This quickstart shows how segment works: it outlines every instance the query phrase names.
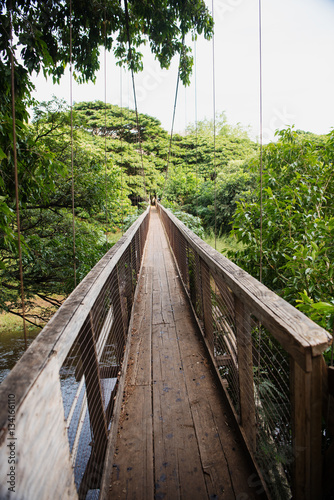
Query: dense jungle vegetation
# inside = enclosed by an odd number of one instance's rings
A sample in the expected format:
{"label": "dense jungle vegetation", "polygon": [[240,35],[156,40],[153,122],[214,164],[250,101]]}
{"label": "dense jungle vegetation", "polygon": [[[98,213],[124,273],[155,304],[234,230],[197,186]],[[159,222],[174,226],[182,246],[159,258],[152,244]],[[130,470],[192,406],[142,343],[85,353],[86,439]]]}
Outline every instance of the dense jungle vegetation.
{"label": "dense jungle vegetation", "polygon": [[[53,306],[73,289],[72,250],[70,114],[63,102],[34,103],[31,98],[31,74],[40,71],[57,82],[69,63],[69,49],[71,45],[74,75],[81,82],[93,80],[99,67],[99,50],[102,45],[113,51],[119,63],[135,71],[143,69],[140,45],[147,42],[163,68],[168,68],[174,55],[180,56],[180,76],[183,84],[188,84],[193,62],[190,47],[183,44],[187,33],[202,34],[209,40],[213,32],[213,21],[203,1],[197,0],[188,4],[155,2],[151,7],[138,0],[129,0],[127,12],[119,3],[109,0],[103,5],[92,1],[83,11],[81,2],[73,1],[71,14],[68,3],[59,1],[46,2],[40,10],[32,0],[13,4],[2,3],[0,14],[0,86],[2,93],[0,104],[0,309],[19,315],[18,244],[16,234],[11,87],[11,60],[14,65],[16,127],[24,276],[27,299],[33,304],[37,296]],[[214,227],[233,244],[229,256],[239,265],[255,276],[259,276],[260,207],[259,176],[260,151],[241,126],[228,126],[224,115],[218,116],[215,154],[212,122],[205,121],[189,128],[183,136],[175,136],[168,162],[169,138],[156,119],[141,114],[138,129],[134,112],[108,105],[106,114],[103,102],[77,103],[74,108],[74,156],[77,281],[82,278],[106,250],[106,233],[111,245],[113,236],[130,224],[150,195],[158,196],[201,234],[212,235]],[[263,148],[263,282],[332,332],[334,315],[333,270],[333,188],[334,132],[321,137],[291,128],[278,133],[277,141]],[[46,307],[37,316],[32,313],[28,318],[32,323],[47,318],[48,312]],[[28,109],[35,105],[33,120],[29,122]],[[72,45],[69,36],[70,16],[72,24]],[[140,132],[142,146],[137,142]]]}
{"label": "dense jungle vegetation", "polygon": [[[156,119],[145,115],[139,117],[142,152],[139,146],[135,112],[115,106],[97,102],[77,103],[74,107],[74,154],[77,280],[81,280],[106,250],[106,232],[111,242],[113,233],[119,233],[130,224],[146,204],[149,196],[157,196],[201,236],[212,234],[216,223],[218,234],[232,241],[229,257],[254,276],[259,277],[260,206],[259,171],[260,152],[258,147],[240,126],[229,126],[224,115],[218,116],[215,161],[214,156],[212,122],[200,122],[197,127],[189,127],[186,135],[175,135],[168,166],[169,136]],[[292,129],[280,131],[276,142],[263,147],[263,282],[332,332],[334,316],[333,269],[334,203],[333,150],[334,132],[322,137]],[[54,100],[35,107],[33,120],[20,144],[22,150],[28,144],[30,148],[26,166],[21,172],[20,187],[24,274],[26,294],[32,308],[36,296],[55,304],[73,289],[72,250],[70,114],[64,103]],[[17,248],[14,236],[15,226],[13,186],[3,160],[0,165],[2,186],[6,189],[2,198],[1,240],[1,273],[2,290],[0,305],[2,309],[18,313],[19,298]],[[48,309],[39,312],[40,318],[47,318]],[[37,318],[32,313],[28,320],[35,322]]]}
{"label": "dense jungle vegetation", "polygon": [[[59,104],[42,104],[36,109],[33,123],[28,125],[29,117],[28,109],[35,105],[32,98],[32,75],[40,73],[58,83],[69,65],[73,78],[80,82],[94,81],[100,66],[99,56],[101,47],[114,53],[118,64],[134,72],[143,70],[141,47],[147,43],[162,68],[168,69],[174,56],[178,56],[180,79],[186,86],[189,82],[193,64],[192,49],[186,41],[188,33],[193,36],[202,35],[209,40],[213,33],[213,20],[203,0],[169,3],[158,1],[144,3],[140,0],[92,2],[54,0],[48,1],[20,0],[16,2],[0,1],[0,249],[1,309],[18,314],[18,241],[15,214],[14,150],[17,154],[17,167],[20,190],[19,202],[22,219],[22,240],[25,289],[28,301],[38,296],[52,306],[73,288],[69,263],[73,258],[71,238],[71,178],[69,138],[69,113]],[[135,146],[137,133],[133,113],[123,125],[115,108],[111,122],[106,125],[109,147],[106,172],[100,106],[91,109],[87,106],[75,109],[74,166],[75,171],[77,271],[79,281],[103,253],[103,232],[110,232],[127,215],[133,215],[134,197],[139,201],[143,194],[142,177],[138,171],[138,146]],[[147,171],[147,184],[150,189],[161,182],[161,164],[151,169],[154,157],[158,157],[154,145],[152,151],[146,151],[142,169]],[[143,138],[146,144],[153,136],[166,136],[156,120],[142,118]],[[33,323],[49,315],[45,309],[39,313],[26,318]],[[113,218],[107,222],[106,213]],[[13,147],[15,129],[16,148]]]}
{"label": "dense jungle vegetation", "polygon": [[[214,181],[213,168],[213,137],[210,123],[200,123],[197,131],[190,129],[185,137],[175,135],[168,167],[169,137],[157,119],[144,115],[139,116],[140,147],[135,112],[110,105],[98,102],[81,103],[74,105],[74,172],[77,282],[81,280],[106,251],[106,232],[111,240],[113,233],[122,231],[133,221],[150,196],[157,196],[175,207],[179,206],[202,219],[204,227],[209,230],[215,218],[212,202]],[[59,298],[68,294],[74,287],[73,269],[71,146],[70,113],[63,102],[53,101],[35,106],[33,119],[19,142],[21,163],[20,175],[21,225],[25,290],[28,301],[28,311],[33,309],[35,297],[39,297],[51,305],[59,303]],[[220,165],[216,183],[220,188],[218,200],[225,205],[221,211],[219,220],[222,230],[229,228],[237,197],[249,187],[247,180],[252,176],[237,166],[241,159],[256,151],[257,147],[239,127],[229,127],[223,115],[218,122],[218,129],[216,158]],[[0,306],[4,310],[19,314],[18,251],[15,236],[15,202],[13,177],[8,170],[10,163],[10,148],[4,149],[3,160],[0,165],[3,191],[1,218],[1,279],[3,291],[0,300]],[[30,314],[27,318],[33,323],[48,316],[48,309]],[[190,215],[186,218],[194,225],[194,220]]]}

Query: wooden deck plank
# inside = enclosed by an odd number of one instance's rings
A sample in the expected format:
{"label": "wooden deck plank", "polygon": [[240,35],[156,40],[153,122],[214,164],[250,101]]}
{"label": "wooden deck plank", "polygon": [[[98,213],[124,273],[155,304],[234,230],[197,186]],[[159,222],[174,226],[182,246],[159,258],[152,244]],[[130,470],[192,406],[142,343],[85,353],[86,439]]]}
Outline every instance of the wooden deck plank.
{"label": "wooden deck plank", "polygon": [[[153,347],[153,396],[154,426],[155,478],[156,498],[184,498],[191,494],[199,498],[206,497],[206,489],[200,459],[198,447],[182,366],[182,362],[178,352],[176,334],[176,329],[172,327],[167,328],[163,325],[158,325],[152,336],[154,340]],[[162,443],[163,453],[159,453]]]}
{"label": "wooden deck plank", "polygon": [[202,459],[203,467],[209,474],[208,486],[214,498],[235,498],[254,498],[254,494],[248,483],[250,477],[250,482],[256,483],[256,475],[249,474],[249,465],[247,461],[247,453],[238,436],[232,414],[219,396],[219,391],[213,371],[207,359],[203,341],[198,341],[196,350],[194,350],[194,343],[191,338],[186,332],[195,327],[193,318],[185,317],[183,322],[178,321],[176,325],[179,340],[179,344],[193,417],[198,434],[198,440]]}
{"label": "wooden deck plank", "polygon": [[134,310],[134,319],[128,372],[111,485],[110,498],[170,500],[179,499],[212,499],[261,498],[248,485],[249,478],[253,478],[255,472],[244,455],[245,451],[236,432],[231,414],[225,406],[212,369],[206,355],[204,344],[200,337],[157,214],[152,212],[150,227],[139,284],[141,294]]}
{"label": "wooden deck plank", "polygon": [[148,385],[137,385],[131,387],[131,391],[128,395],[126,403],[126,411],[121,415],[118,442],[122,442],[122,446],[116,445],[113,470],[113,483],[112,498],[117,499],[150,500],[154,498],[153,459],[152,426],[152,408],[151,387]]}
{"label": "wooden deck plank", "polygon": [[[151,385],[151,328],[150,328],[152,313],[152,295],[153,285],[152,281],[153,275],[153,269],[149,266],[143,266],[142,279],[139,284],[140,288],[137,303],[137,311],[134,312],[135,315],[131,338],[131,349],[129,361],[129,373],[127,377],[127,383],[130,385]],[[141,334],[144,330],[145,335]]]}
{"label": "wooden deck plank", "polygon": [[156,499],[169,498],[184,498],[190,495],[199,498],[206,497],[206,489],[200,458],[187,392],[178,345],[177,333],[173,316],[172,301],[169,286],[170,274],[175,275],[175,270],[164,234],[160,231],[155,233],[156,237],[160,234],[157,248],[162,248],[165,252],[154,252],[154,282],[153,291],[155,295],[153,310],[152,342],[153,372],[153,401],[154,421],[153,425],[154,437],[155,479]]}

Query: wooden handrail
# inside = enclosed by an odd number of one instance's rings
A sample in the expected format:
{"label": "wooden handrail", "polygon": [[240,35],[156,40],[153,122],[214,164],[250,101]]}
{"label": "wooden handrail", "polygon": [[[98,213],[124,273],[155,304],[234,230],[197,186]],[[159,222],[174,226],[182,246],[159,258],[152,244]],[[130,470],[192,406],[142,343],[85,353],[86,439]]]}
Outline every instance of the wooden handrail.
{"label": "wooden handrail", "polygon": [[310,358],[321,354],[332,344],[332,338],[330,334],[257,280],[206,243],[187,227],[169,211],[159,204],[159,208],[163,211],[180,231],[189,244],[193,246],[211,271],[222,278],[237,297],[251,308],[251,312],[266,326],[285,349],[305,371],[311,370]]}
{"label": "wooden handrail", "polygon": [[[168,210],[157,204],[185,289],[191,301],[209,353],[230,404],[255,463],[261,454],[264,436],[268,435],[267,449],[275,446],[274,439],[277,429],[275,425],[271,436],[263,417],[263,404],[260,399],[260,376],[256,382],[254,375],[261,365],[255,360],[260,354],[256,347],[257,337],[263,326],[290,358],[289,374],[285,373],[284,378],[288,376],[290,385],[289,394],[285,395],[291,408],[290,422],[292,437],[287,444],[287,449],[291,446],[291,456],[274,465],[276,476],[282,476],[281,487],[290,489],[284,498],[292,495],[295,500],[314,500],[321,498],[322,478],[322,454],[321,449],[322,429],[323,351],[332,344],[332,337],[329,333],[199,238]],[[269,471],[263,469],[266,458],[265,453],[258,468],[270,491],[274,478]],[[224,375],[219,375],[223,364],[234,373],[232,396],[227,389],[228,383]],[[217,294],[223,302],[222,318],[217,318]],[[288,481],[283,467],[291,469],[292,481]],[[214,331],[223,323],[228,327],[219,333]],[[224,346],[221,352],[216,353],[219,342]],[[202,296],[198,292],[198,283],[202,285]],[[277,378],[281,376],[277,366]],[[231,350],[231,341],[236,346]],[[233,325],[229,325],[226,317]],[[282,436],[286,429],[282,428]]]}
{"label": "wooden handrail", "polygon": [[[80,342],[81,362],[86,364],[80,372],[80,377],[85,373],[85,385],[90,389],[87,393],[88,407],[96,409],[95,398],[99,403],[100,411],[103,415],[90,415],[95,449],[95,460],[101,461],[106,450],[107,443],[108,411],[104,410],[104,404],[100,382],[99,365],[101,342],[105,342],[105,327],[111,329],[113,322],[118,323],[119,334],[125,347],[129,316],[124,304],[131,310],[133,295],[133,288],[141,260],[146,237],[149,217],[149,207],[96,265],[72,293],[44,328],[0,386],[0,498],[7,497],[9,484],[4,481],[8,473],[14,474],[15,492],[18,498],[24,499],[39,498],[48,498],[51,491],[55,498],[76,498],[77,494],[70,455],[61,389],[59,372],[74,343]],[[131,297],[122,296],[118,286],[118,266],[121,261],[126,263],[122,278],[128,280],[128,287],[131,291]],[[97,315],[99,332],[96,334],[94,306],[99,303],[105,314],[104,323],[109,322],[104,327]],[[9,463],[8,444],[12,442],[16,461]],[[103,338],[98,337],[102,332]],[[106,304],[107,298],[110,304]]]}

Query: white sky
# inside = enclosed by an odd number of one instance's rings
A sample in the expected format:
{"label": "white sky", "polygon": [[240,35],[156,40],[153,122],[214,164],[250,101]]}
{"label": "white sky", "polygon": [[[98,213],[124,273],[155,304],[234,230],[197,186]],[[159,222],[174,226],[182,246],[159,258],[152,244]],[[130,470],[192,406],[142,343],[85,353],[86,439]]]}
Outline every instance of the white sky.
{"label": "white sky", "polygon": [[[327,133],[334,125],[334,0],[262,0],[263,103],[263,134],[265,142],[274,138],[275,129],[294,124],[297,128],[318,133]],[[258,0],[214,0],[215,38],[216,112],[227,112],[228,122],[232,124],[240,123],[251,128],[251,133],[254,138],[259,135],[259,31]],[[170,131],[174,102],[178,60],[174,60],[169,70],[160,70],[158,64],[145,47],[144,72],[135,76],[139,112],[157,117],[166,129]],[[195,97],[195,73],[190,88],[180,87],[175,126],[175,132],[184,132],[187,123],[195,122],[195,109],[197,104],[197,120],[213,118],[213,99],[212,42],[207,42],[201,36],[196,45],[197,100]],[[121,71],[116,65],[112,54],[107,54],[107,103],[133,107],[131,79],[126,71],[122,71],[122,93],[121,89]],[[73,84],[73,98],[75,102],[105,99],[104,59],[102,54],[101,67],[96,84],[81,85]],[[50,79],[46,83],[42,75],[33,80],[37,89],[34,95],[38,100],[49,100],[54,95],[69,101],[69,76],[67,72],[59,85],[53,86]]]}

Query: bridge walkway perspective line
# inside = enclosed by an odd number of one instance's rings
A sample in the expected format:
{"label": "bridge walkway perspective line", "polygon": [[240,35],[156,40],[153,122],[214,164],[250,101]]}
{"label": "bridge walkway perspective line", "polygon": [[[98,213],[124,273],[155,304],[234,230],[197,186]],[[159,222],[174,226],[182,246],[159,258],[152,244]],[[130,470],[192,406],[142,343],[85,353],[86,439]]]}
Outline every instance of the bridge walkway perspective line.
{"label": "bridge walkway perspective line", "polygon": [[133,313],[129,358],[110,487],[110,499],[162,499],[235,499],[242,500],[266,497],[256,472],[219,384],[176,268],[161,222],[155,208],[151,212],[149,232],[138,285],[139,291]]}

